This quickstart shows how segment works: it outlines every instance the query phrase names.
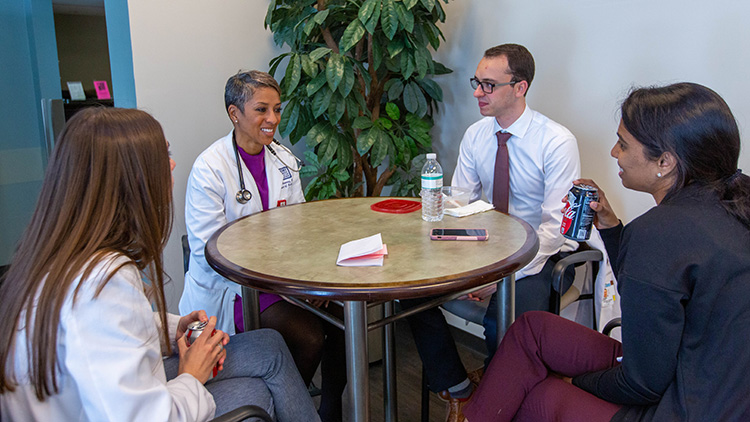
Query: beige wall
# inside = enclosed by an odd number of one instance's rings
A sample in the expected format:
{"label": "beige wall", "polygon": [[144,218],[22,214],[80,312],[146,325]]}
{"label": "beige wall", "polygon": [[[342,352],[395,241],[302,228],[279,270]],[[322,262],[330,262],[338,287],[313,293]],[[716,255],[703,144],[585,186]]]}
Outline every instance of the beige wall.
{"label": "beige wall", "polygon": [[[462,131],[480,117],[468,83],[485,48],[510,41],[527,46],[535,57],[538,70],[528,98],[530,106],[567,126],[578,137],[584,176],[592,177],[602,186],[624,222],[628,222],[653,205],[651,197],[621,188],[615,161],[608,156],[615,139],[618,105],[631,86],[691,81],[708,85],[724,96],[740,122],[741,129],[750,124],[750,84],[746,76],[750,63],[750,27],[743,22],[750,13],[750,3],[725,0],[710,2],[672,0],[652,1],[632,0],[598,1],[586,0],[522,2],[490,0],[453,1],[446,5],[447,22],[442,28],[447,40],[436,57],[456,72],[437,79],[446,94],[433,134],[435,147],[448,179],[452,174]],[[138,106],[154,114],[163,125],[179,167],[175,170],[175,227],[166,254],[167,270],[173,279],[171,309],[175,311],[183,280],[179,237],[185,233],[183,211],[186,180],[193,160],[211,142],[230,130],[223,108],[222,91],[227,77],[240,68],[267,69],[270,58],[279,53],[272,41],[272,34],[262,28],[268,1],[248,0],[197,1],[129,0],[135,78]],[[739,166],[750,172],[750,153],[745,148]]]}

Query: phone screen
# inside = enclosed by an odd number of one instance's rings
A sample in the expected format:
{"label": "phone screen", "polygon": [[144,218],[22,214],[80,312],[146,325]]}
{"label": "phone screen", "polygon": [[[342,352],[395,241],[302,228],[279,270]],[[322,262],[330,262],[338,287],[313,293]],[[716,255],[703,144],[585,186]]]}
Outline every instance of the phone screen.
{"label": "phone screen", "polygon": [[486,230],[482,229],[433,229],[433,235],[440,236],[486,236]]}

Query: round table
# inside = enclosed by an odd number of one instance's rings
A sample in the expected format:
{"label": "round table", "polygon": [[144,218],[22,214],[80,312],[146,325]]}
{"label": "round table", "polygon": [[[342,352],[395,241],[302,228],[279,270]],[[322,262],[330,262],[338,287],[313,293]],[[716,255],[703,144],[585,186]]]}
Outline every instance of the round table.
{"label": "round table", "polygon": [[[387,198],[377,197],[335,199],[311,202],[282,207],[251,215],[227,224],[210,238],[206,246],[206,260],[219,274],[243,286],[289,296],[343,301],[349,390],[353,406],[351,421],[365,421],[368,417],[366,333],[368,329],[366,310],[367,301],[402,299],[429,296],[452,295],[503,279],[499,284],[499,335],[512,323],[514,302],[513,274],[532,260],[538,249],[538,239],[532,227],[521,219],[499,212],[491,211],[460,218],[447,216],[440,222],[424,222],[419,211],[402,214],[395,214],[372,211],[371,205]],[[345,267],[336,265],[340,246],[350,241],[380,233],[388,251],[382,267]],[[433,241],[429,236],[431,228],[483,228],[489,231],[488,241]]]}

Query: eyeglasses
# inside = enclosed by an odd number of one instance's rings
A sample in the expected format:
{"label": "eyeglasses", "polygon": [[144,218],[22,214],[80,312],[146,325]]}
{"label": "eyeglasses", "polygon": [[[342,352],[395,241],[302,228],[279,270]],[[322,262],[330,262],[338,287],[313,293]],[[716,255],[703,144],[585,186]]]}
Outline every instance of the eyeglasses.
{"label": "eyeglasses", "polygon": [[510,85],[514,85],[520,81],[512,81],[504,83],[495,83],[483,82],[475,77],[470,78],[470,84],[475,91],[481,84],[482,90],[485,94],[491,94],[495,87],[500,87]]}

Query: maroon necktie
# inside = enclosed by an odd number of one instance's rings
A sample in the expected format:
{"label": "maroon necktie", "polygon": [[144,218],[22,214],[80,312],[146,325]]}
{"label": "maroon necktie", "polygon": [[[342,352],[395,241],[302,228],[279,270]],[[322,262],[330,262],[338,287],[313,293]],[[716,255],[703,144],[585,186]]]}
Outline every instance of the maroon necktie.
{"label": "maroon necktie", "polygon": [[507,145],[507,141],[511,137],[510,133],[498,131],[496,134],[498,141],[498,146],[495,164],[493,187],[493,204],[496,210],[507,213],[509,204],[510,183],[509,170],[509,157]]}

